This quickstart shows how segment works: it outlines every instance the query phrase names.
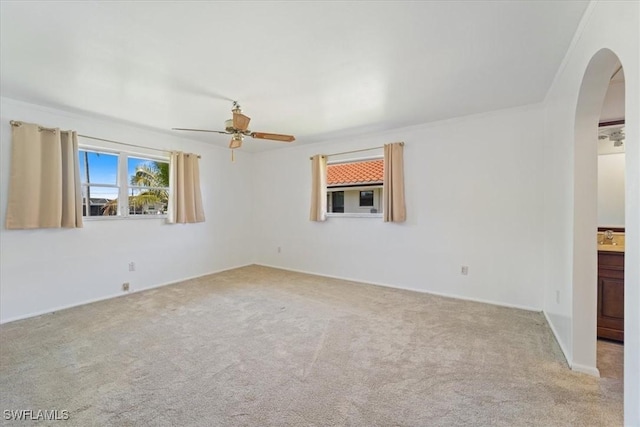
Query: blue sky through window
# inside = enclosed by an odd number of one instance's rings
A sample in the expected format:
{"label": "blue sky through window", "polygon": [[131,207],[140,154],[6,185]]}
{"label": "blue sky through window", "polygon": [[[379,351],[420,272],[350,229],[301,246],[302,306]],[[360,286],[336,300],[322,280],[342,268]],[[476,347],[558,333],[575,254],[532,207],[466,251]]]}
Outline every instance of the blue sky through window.
{"label": "blue sky through window", "polygon": [[[118,155],[116,154],[79,150],[78,158],[80,170],[81,183],[87,183],[117,185]],[[114,199],[118,197],[118,192],[116,188],[102,187],[91,186],[89,190],[91,199],[99,198]],[[83,192],[87,190],[84,186]]]}
{"label": "blue sky through window", "polygon": [[104,184],[117,185],[117,175],[118,157],[116,154],[104,153],[100,153],[89,151],[79,150],[79,162],[81,174],[81,183],[88,183],[87,174],[87,163],[88,161],[89,173],[89,183]]}

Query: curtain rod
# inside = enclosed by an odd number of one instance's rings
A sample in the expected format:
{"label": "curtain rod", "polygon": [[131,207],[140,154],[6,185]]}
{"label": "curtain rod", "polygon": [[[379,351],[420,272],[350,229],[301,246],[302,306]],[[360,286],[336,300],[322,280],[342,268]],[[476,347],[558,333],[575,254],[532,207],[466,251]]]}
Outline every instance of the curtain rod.
{"label": "curtain rod", "polygon": [[[95,140],[113,143],[121,145],[133,147],[146,149],[166,153],[170,153],[170,151],[168,150],[154,148],[128,143],[121,142],[113,140],[89,136],[88,135],[78,134],[79,137]],[[11,126],[18,126],[22,125],[22,122],[18,121],[11,120],[10,123]],[[51,128],[39,127],[45,129],[50,129],[52,130],[56,128]],[[197,158],[202,158],[199,154]]]}
{"label": "curtain rod", "polygon": [[[328,157],[335,156],[339,155],[355,153],[359,152],[370,151],[378,149],[384,148],[384,146],[380,146],[376,147],[373,147],[364,149],[354,150],[324,155],[321,156]],[[401,146],[404,146],[404,142],[400,142]],[[313,160],[313,156],[308,159]]]}
{"label": "curtain rod", "polygon": [[[113,143],[121,145],[128,146],[156,151],[162,152],[165,153],[170,153],[170,151],[168,150],[153,148],[134,144],[121,142],[107,139],[99,138],[81,134],[78,134],[79,137],[95,140]],[[201,158],[200,154],[197,158]]]}

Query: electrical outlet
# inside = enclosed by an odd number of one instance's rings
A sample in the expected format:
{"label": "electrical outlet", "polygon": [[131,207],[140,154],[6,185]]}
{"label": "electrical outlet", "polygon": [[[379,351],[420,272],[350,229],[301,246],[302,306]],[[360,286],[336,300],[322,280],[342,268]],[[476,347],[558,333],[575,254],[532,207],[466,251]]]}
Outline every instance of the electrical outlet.
{"label": "electrical outlet", "polygon": [[281,253],[281,248],[279,245],[277,248],[277,253]]}
{"label": "electrical outlet", "polygon": [[128,266],[129,267],[129,271],[131,272],[135,271],[136,268],[135,263],[136,262],[130,262]]}
{"label": "electrical outlet", "polygon": [[469,267],[467,266],[461,266],[461,274],[464,275],[468,275],[468,271]]}
{"label": "electrical outlet", "polygon": [[122,284],[122,289],[124,292],[128,292],[130,289],[130,284],[127,282],[126,282]]}

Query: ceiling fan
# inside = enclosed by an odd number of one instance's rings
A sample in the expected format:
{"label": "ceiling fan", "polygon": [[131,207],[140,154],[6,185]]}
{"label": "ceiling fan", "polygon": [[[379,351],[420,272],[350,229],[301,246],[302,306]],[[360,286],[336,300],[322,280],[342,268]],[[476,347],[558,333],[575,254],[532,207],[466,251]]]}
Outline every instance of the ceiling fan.
{"label": "ceiling fan", "polygon": [[233,149],[240,148],[243,142],[244,136],[249,136],[256,139],[262,139],[283,142],[291,142],[295,140],[295,137],[291,135],[257,132],[253,132],[248,129],[250,118],[242,113],[240,106],[237,101],[233,101],[232,113],[234,117],[225,121],[225,131],[197,129],[181,128],[172,128],[172,130],[186,131],[207,132],[232,135],[229,148]]}
{"label": "ceiling fan", "polygon": [[599,134],[598,139],[600,140],[604,140],[608,139],[609,141],[613,142],[614,147],[619,147],[623,145],[625,139],[624,128],[622,127],[612,127],[607,129],[605,128],[599,130]]}

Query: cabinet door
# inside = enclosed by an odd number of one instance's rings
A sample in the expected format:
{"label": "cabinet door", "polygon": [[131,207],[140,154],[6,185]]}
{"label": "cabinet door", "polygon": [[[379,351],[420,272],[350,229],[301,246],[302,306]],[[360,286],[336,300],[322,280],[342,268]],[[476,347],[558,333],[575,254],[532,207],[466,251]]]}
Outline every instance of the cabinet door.
{"label": "cabinet door", "polygon": [[600,276],[598,283],[598,336],[622,341],[624,338],[624,280],[620,278],[606,277]]}

